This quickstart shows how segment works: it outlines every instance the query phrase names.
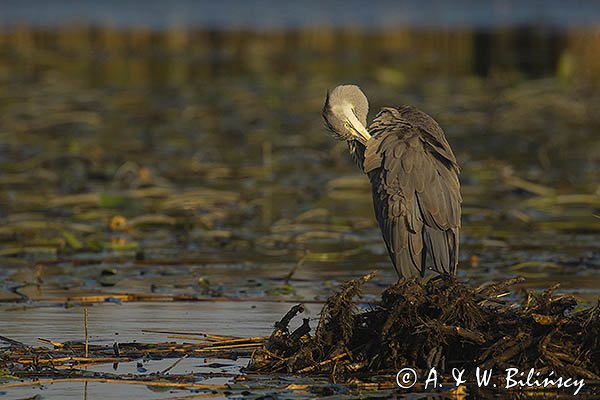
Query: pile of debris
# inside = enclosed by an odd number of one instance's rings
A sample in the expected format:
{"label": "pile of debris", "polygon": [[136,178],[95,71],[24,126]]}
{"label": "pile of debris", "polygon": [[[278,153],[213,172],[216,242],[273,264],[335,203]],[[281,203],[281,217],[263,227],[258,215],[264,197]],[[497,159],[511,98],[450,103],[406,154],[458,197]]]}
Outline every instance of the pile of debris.
{"label": "pile of debris", "polygon": [[469,287],[452,276],[443,276],[425,281],[417,279],[403,279],[383,293],[380,301],[361,312],[355,304],[361,293],[361,286],[374,275],[370,275],[345,283],[339,292],[328,298],[313,335],[307,318],[298,329],[291,332],[288,327],[291,320],[304,310],[302,305],[294,306],[275,326],[275,330],[263,346],[254,351],[248,370],[260,372],[275,372],[328,374],[334,382],[352,382],[370,380],[377,376],[389,376],[408,366],[422,372],[435,368],[442,374],[451,372],[453,368],[467,369],[476,367],[502,369],[514,367],[523,370],[533,368],[543,374],[553,371],[556,375],[600,381],[600,305],[585,309],[576,309],[578,303],[572,296],[554,294],[556,286],[540,294],[530,293],[521,303],[502,300],[508,286],[521,282],[519,278],[476,288]]}

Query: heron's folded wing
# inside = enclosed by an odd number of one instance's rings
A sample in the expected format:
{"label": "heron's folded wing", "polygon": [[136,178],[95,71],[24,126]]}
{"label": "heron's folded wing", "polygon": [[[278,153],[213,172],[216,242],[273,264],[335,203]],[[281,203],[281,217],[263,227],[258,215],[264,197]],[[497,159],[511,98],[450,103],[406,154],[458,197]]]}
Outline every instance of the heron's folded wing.
{"label": "heron's folded wing", "polygon": [[385,133],[368,142],[365,154],[365,170],[368,174],[371,182],[375,214],[389,253],[399,276],[404,277],[410,277],[424,274],[423,241],[422,233],[423,219],[419,214],[413,176],[418,173],[416,166],[419,160],[418,154],[415,154],[410,144],[399,137],[392,132]]}
{"label": "heron's folded wing", "polygon": [[458,173],[459,169],[456,159],[442,129],[436,121],[427,114],[414,107],[405,105],[398,108],[397,110],[402,118],[410,123],[413,127],[418,128],[421,138],[430,146],[430,150],[434,153],[436,157],[444,159],[445,162],[451,165]]}
{"label": "heron's folded wing", "polygon": [[[369,141],[365,153],[364,167],[371,180],[375,213],[389,252],[399,275],[407,277],[419,274],[424,275],[429,266],[440,273],[455,273],[458,254],[458,231],[460,227],[460,197],[457,165],[453,154],[440,129],[441,139],[434,139],[419,126],[402,124],[395,127],[392,120],[385,123],[385,128]],[[394,118],[393,113],[387,118]]]}
{"label": "heron's folded wing", "polygon": [[410,277],[420,275],[425,272],[422,269],[423,262],[421,258],[423,245],[421,235],[409,231],[406,219],[407,207],[406,202],[401,193],[392,193],[384,183],[386,179],[386,171],[382,168],[370,171],[369,176],[372,185],[373,199],[375,214],[390,256],[399,276],[404,277]]}
{"label": "heron's folded wing", "polygon": [[416,189],[416,205],[424,223],[422,233],[425,251],[428,258],[427,265],[432,267],[436,271],[440,273],[455,273],[458,261],[460,217],[461,213],[460,207],[461,198],[456,170],[449,169],[447,165],[434,156],[424,152],[428,160],[423,165],[422,173],[424,180],[423,186]]}

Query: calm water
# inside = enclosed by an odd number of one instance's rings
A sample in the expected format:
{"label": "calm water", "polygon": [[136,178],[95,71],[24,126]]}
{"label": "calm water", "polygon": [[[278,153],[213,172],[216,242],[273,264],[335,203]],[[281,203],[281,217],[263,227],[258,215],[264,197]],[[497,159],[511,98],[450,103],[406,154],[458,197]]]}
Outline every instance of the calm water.
{"label": "calm water", "polygon": [[[0,32],[0,301],[0,334],[34,345],[38,337],[61,341],[82,339],[81,303],[97,303],[90,308],[90,329],[93,342],[166,340],[164,335],[143,333],[141,329],[164,329],[248,336],[265,335],[293,302],[324,300],[341,282],[376,269],[381,272],[366,288],[366,300],[373,299],[395,278],[372,214],[369,184],[350,161],[345,146],[334,142],[325,132],[319,115],[327,88],[350,81],[362,86],[372,103],[372,116],[381,105],[413,104],[430,113],[444,128],[462,167],[463,217],[460,276],[476,284],[523,274],[528,280],[518,289],[539,289],[560,281],[562,290],[575,295],[584,303],[595,302],[600,293],[599,210],[600,123],[599,108],[600,42],[591,11],[584,16],[569,10],[560,24],[500,28],[488,20],[473,24],[449,23],[445,30],[419,23],[376,29],[367,26],[291,24],[295,29],[234,28],[250,14],[242,13],[225,30],[192,26],[166,30],[155,13],[160,30],[138,27],[138,23],[103,25],[104,14],[93,12],[95,26],[56,24],[57,9],[44,8],[34,16],[16,2],[0,22],[26,21]],[[168,398],[179,394],[155,393],[146,388],[88,384],[86,398]],[[7,391],[0,398],[20,398],[40,393],[45,398],[84,398],[83,384]],[[186,302],[178,300],[224,298],[247,301]],[[219,8],[203,26],[218,25]],[[182,367],[200,373],[198,359]],[[310,318],[318,316],[319,304],[309,304]],[[526,22],[534,14],[523,7]],[[134,301],[117,304],[126,294]],[[552,15],[554,4],[543,15]],[[154,26],[149,19],[140,25]]]}

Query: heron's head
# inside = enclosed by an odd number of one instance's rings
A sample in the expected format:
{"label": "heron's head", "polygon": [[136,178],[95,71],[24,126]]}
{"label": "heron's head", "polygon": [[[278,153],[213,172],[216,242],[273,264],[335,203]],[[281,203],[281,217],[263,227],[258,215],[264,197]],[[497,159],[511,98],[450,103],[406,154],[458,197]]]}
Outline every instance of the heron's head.
{"label": "heron's head", "polygon": [[323,110],[323,117],[328,128],[338,140],[357,140],[364,144],[368,141],[371,137],[366,128],[366,123],[368,111],[368,100],[358,86],[354,85],[340,85],[328,93]]}

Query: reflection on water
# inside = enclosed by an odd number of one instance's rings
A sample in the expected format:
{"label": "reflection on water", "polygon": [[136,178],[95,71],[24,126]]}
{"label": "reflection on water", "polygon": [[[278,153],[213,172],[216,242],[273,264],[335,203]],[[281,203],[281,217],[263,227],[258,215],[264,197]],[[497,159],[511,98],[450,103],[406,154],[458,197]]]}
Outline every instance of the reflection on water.
{"label": "reflection on water", "polygon": [[[585,301],[594,301],[600,293],[599,213],[600,121],[597,85],[600,74],[600,39],[594,29],[416,29],[372,30],[325,28],[271,31],[167,30],[67,27],[55,30],[20,26],[0,32],[0,279],[0,300],[8,302],[0,314],[1,334],[30,343],[42,335],[54,340],[81,340],[81,308],[37,307],[36,299],[47,305],[86,302],[146,299],[154,303],[103,304],[90,308],[92,340],[103,342],[118,340],[160,341],[141,329],[163,328],[240,335],[266,334],[290,304],[260,302],[264,300],[320,301],[345,280],[378,268],[379,276],[365,288],[370,300],[395,278],[373,217],[367,179],[356,171],[343,144],[336,144],[325,132],[319,115],[326,90],[342,82],[360,83],[372,102],[372,113],[382,105],[414,104],[434,116],[445,129],[461,164],[464,204],[460,275],[477,283],[519,274],[527,278],[523,288],[540,288],[556,282]],[[246,302],[171,302],[175,300],[218,297],[253,300]],[[88,391],[102,390],[102,384],[90,384]]]}

